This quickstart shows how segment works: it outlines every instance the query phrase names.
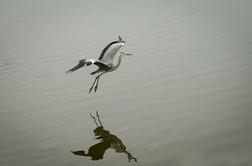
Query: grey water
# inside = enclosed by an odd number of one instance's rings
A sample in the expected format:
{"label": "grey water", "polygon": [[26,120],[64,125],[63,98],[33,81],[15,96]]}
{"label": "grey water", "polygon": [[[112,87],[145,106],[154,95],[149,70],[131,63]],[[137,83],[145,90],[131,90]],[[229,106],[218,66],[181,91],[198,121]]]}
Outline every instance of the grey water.
{"label": "grey water", "polygon": [[[216,0],[208,1],[204,0],[180,1],[173,0],[139,1],[112,0],[104,1],[92,1],[82,0],[70,1],[42,0],[38,1],[30,0],[0,0],[0,150],[0,166],[51,165],[55,166],[74,165],[133,165],[150,166],[154,165],[191,166],[248,166],[252,164],[252,50],[252,2],[248,0]],[[98,58],[103,48],[110,42],[118,39],[119,34],[127,42],[120,51],[133,54],[131,57],[124,57],[117,71],[103,75],[100,80],[99,88],[96,93],[87,93],[95,77],[88,74],[97,68],[94,66],[81,69],[70,74],[64,74],[67,70],[77,64],[78,60],[86,58]],[[139,162],[129,162],[126,153],[117,153],[112,147],[106,150],[102,159],[96,160],[86,157],[74,155],[71,150],[87,150],[91,146],[99,142],[92,131],[97,127],[90,115],[98,111],[105,130],[120,140],[127,149]]]}

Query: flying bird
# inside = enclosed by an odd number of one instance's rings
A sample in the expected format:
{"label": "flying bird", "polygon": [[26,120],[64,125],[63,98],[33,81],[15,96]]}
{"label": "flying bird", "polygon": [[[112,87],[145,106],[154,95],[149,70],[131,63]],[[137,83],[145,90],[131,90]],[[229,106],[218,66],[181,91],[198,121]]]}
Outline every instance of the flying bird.
{"label": "flying bird", "polygon": [[118,51],[125,43],[119,35],[119,39],[108,44],[102,51],[101,55],[100,55],[98,60],[96,59],[83,59],[78,62],[80,63],[66,72],[67,73],[72,72],[77,70],[82,67],[87,66],[94,64],[94,65],[98,66],[98,69],[90,74],[92,75],[97,74],[99,74],[95,79],[90,89],[89,88],[89,93],[91,92],[94,87],[95,92],[96,92],[98,87],[99,81],[100,76],[101,76],[106,73],[109,72],[115,71],[119,66],[121,62],[121,58],[124,56],[129,56],[133,54],[131,54],[120,52],[120,55],[116,64],[114,64],[113,60],[115,56]]}

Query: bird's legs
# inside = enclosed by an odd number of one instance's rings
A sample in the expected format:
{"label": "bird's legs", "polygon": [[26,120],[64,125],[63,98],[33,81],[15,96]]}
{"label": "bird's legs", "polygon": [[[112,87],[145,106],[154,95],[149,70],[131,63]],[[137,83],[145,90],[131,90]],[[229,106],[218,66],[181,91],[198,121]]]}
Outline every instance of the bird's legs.
{"label": "bird's legs", "polygon": [[94,81],[89,91],[89,94],[93,88],[94,85],[98,77],[99,76],[97,76]]}
{"label": "bird's legs", "polygon": [[102,75],[107,72],[104,72],[100,74],[100,75],[99,74],[96,82],[96,86],[93,88],[95,88],[95,92],[96,92],[98,87],[100,76]]}
{"label": "bird's legs", "polygon": [[96,93],[98,86],[99,82],[99,78],[100,78],[99,76],[96,82],[96,86],[94,88]]}
{"label": "bird's legs", "polygon": [[105,73],[107,72],[104,72],[102,73],[96,77],[89,91],[89,94],[93,88],[96,82],[95,91],[95,93],[98,87],[99,80],[100,76],[104,74]]}

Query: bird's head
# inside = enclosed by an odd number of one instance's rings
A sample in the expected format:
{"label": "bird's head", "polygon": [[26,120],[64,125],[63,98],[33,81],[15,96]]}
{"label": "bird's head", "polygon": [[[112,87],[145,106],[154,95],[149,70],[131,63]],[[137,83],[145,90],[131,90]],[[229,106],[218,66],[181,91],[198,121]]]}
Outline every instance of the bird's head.
{"label": "bird's head", "polygon": [[132,56],[132,54],[121,52],[120,51],[120,55],[125,56]]}

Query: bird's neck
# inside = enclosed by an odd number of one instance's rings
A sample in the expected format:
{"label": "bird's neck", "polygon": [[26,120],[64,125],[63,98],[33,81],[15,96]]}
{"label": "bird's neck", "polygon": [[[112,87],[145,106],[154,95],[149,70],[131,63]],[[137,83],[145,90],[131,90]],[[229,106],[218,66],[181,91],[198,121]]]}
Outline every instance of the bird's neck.
{"label": "bird's neck", "polygon": [[119,66],[121,62],[121,59],[123,55],[121,54],[118,59],[118,60],[117,64],[113,67],[113,71],[117,69]]}

